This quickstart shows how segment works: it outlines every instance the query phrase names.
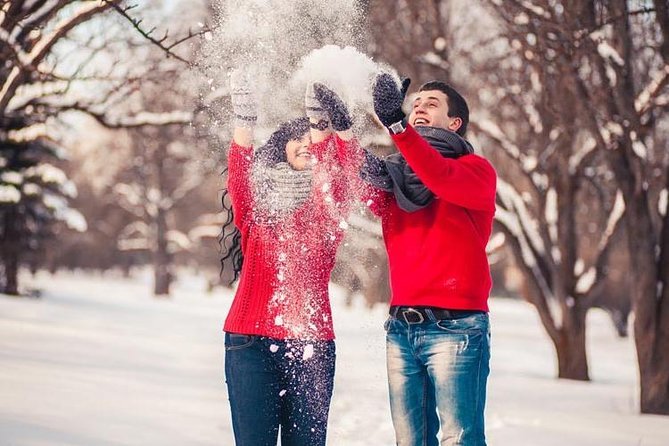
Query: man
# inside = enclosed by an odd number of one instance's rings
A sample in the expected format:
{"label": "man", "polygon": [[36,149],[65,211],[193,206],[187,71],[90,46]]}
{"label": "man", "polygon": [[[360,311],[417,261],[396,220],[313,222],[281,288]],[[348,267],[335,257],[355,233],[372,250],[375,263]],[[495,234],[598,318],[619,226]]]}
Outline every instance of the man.
{"label": "man", "polygon": [[495,207],[496,174],[489,162],[472,152],[471,145],[464,139],[469,117],[466,101],[449,85],[436,81],[424,84],[416,96],[408,120],[401,108],[409,83],[407,78],[400,87],[388,73],[377,76],[374,88],[374,106],[378,118],[388,129],[399,153],[381,161],[368,154],[362,177],[381,189],[368,204],[382,219],[384,239],[388,253],[392,294],[390,316],[385,325],[387,333],[387,365],[392,417],[398,446],[438,445],[437,433],[441,429],[441,445],[485,446],[484,417],[487,378],[489,373],[490,341],[487,299],[491,288],[491,278],[485,250],[491,231]]}

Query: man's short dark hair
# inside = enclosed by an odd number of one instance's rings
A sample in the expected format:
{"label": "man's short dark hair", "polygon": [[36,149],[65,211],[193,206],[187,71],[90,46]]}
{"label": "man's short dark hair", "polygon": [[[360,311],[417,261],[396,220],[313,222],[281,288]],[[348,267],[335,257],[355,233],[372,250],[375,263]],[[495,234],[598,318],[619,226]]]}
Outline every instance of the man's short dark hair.
{"label": "man's short dark hair", "polygon": [[469,109],[466,101],[452,86],[440,81],[430,81],[420,86],[419,91],[437,90],[443,92],[447,97],[449,110],[448,117],[459,117],[462,121],[462,126],[455,132],[461,136],[465,136],[469,120]]}

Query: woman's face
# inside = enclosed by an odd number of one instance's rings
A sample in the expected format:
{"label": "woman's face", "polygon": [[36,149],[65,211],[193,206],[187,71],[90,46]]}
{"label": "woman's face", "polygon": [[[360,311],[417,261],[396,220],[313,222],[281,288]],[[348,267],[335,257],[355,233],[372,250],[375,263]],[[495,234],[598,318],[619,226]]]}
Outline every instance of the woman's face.
{"label": "woman's face", "polygon": [[301,171],[311,166],[313,162],[313,156],[309,149],[311,141],[309,133],[307,133],[297,140],[289,140],[286,146],[286,151],[287,161],[293,169]]}

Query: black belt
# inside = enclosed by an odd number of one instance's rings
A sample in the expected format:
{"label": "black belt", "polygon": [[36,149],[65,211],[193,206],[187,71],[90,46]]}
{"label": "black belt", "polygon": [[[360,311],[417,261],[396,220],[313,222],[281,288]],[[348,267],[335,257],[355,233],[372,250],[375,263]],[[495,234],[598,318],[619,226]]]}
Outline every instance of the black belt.
{"label": "black belt", "polygon": [[410,324],[415,323],[419,323],[431,319],[426,310],[428,310],[438,320],[458,319],[470,316],[476,314],[481,314],[485,311],[475,310],[452,310],[434,307],[418,307],[396,306],[391,306],[390,309],[389,314],[398,319],[403,320]]}

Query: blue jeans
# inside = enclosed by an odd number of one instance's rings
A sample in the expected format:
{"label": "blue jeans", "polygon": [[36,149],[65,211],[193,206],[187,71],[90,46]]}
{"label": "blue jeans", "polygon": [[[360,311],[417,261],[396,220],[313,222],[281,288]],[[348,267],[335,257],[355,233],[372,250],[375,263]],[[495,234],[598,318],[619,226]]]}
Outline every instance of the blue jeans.
{"label": "blue jeans", "polygon": [[487,378],[489,374],[490,346],[489,318],[487,313],[477,313],[458,319],[437,320],[430,310],[426,309],[427,319],[419,323],[410,323],[400,315],[396,318],[391,316],[386,322],[387,364],[392,419],[398,446],[435,446],[439,444],[437,434],[441,429],[441,445],[485,446],[484,417]]}
{"label": "blue jeans", "polygon": [[280,426],[281,428],[281,446],[324,446],[326,442],[327,421],[333,388],[335,365],[335,341],[280,340],[259,336],[225,333],[225,372],[231,410],[236,446],[276,446]]}

